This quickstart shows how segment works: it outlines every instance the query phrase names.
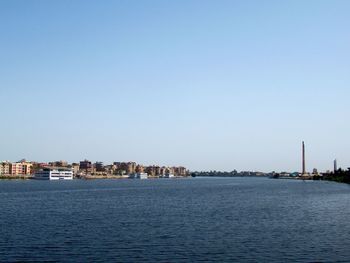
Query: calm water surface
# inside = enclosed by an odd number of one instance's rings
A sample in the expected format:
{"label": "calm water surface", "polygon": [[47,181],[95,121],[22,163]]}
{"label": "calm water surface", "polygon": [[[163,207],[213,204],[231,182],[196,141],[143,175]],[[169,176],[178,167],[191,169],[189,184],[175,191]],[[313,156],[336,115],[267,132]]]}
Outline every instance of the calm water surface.
{"label": "calm water surface", "polygon": [[264,178],[196,178],[188,179],[131,180],[57,181],[0,181],[0,262],[22,261],[121,262],[190,262],[207,261],[230,262],[350,262],[350,186],[338,183],[285,180],[276,180]]}

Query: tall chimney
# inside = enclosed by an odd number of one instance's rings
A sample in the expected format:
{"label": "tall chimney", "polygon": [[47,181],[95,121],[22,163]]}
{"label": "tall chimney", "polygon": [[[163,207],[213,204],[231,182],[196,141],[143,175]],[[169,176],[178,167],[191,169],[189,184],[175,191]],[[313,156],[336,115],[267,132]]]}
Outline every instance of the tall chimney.
{"label": "tall chimney", "polygon": [[334,174],[337,170],[337,161],[335,158],[334,163]]}
{"label": "tall chimney", "polygon": [[303,140],[302,145],[302,175],[306,174],[305,163],[305,145]]}

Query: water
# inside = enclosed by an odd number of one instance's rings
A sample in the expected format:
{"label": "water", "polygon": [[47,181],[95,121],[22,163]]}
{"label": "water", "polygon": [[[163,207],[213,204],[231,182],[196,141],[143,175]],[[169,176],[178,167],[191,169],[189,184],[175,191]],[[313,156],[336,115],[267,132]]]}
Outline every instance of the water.
{"label": "water", "polygon": [[350,186],[338,183],[311,181],[278,180],[263,178],[196,178],[188,179],[131,180],[55,181],[0,181],[0,262],[18,261],[125,262],[196,262],[200,261],[241,262],[350,262]]}

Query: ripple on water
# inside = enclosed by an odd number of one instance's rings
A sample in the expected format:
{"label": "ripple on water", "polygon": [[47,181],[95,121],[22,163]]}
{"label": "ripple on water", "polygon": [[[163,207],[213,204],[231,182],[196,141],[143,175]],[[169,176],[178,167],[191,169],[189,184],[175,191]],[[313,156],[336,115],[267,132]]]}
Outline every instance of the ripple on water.
{"label": "ripple on water", "polygon": [[350,187],[346,185],[322,182],[311,182],[305,183],[288,180],[271,180],[263,178],[196,178],[187,180],[115,180],[58,182],[56,183],[37,181],[8,182],[0,184],[0,261],[29,261],[112,262],[191,262],[198,261],[245,262],[350,262],[349,224],[350,212],[348,208]]}

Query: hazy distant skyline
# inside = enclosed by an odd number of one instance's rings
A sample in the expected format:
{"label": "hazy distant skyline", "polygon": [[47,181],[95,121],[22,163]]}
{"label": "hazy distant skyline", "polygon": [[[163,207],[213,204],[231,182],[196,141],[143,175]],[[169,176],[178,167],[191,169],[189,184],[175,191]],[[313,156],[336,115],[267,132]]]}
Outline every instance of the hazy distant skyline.
{"label": "hazy distant skyline", "polygon": [[339,167],[350,167],[349,115],[350,81],[350,1],[122,1],[0,1],[0,99],[1,125],[0,160],[8,159],[14,161],[24,158],[30,160],[51,161],[63,159],[71,162],[85,159],[108,162],[132,160],[143,164],[182,165],[192,170],[218,170],[301,171],[301,142],[305,140],[307,171],[332,169],[332,161],[337,158]]}

